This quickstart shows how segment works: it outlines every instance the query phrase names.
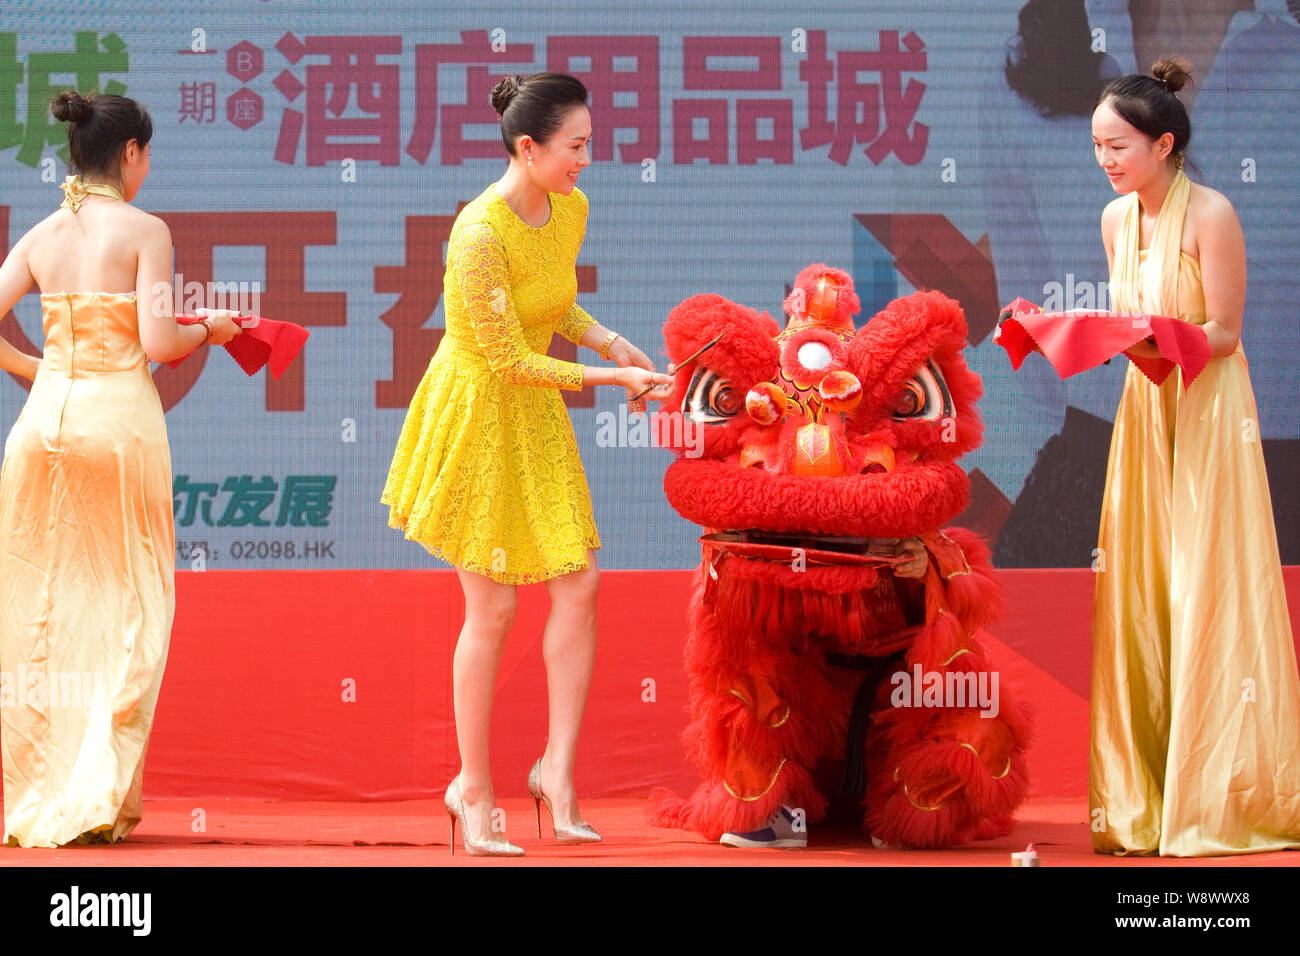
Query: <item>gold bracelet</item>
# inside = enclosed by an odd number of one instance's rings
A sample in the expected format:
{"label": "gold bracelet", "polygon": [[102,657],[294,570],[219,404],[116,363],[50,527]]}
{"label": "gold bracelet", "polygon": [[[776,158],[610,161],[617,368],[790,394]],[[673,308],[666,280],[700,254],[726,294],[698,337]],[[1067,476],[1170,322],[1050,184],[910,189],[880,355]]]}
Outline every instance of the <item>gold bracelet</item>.
{"label": "gold bracelet", "polygon": [[598,349],[598,351],[602,358],[608,360],[609,358],[609,349],[616,340],[622,336],[619,333],[610,331]]}
{"label": "gold bracelet", "polygon": [[204,340],[199,344],[201,345],[206,344],[210,339],[213,332],[213,328],[210,319],[206,317],[202,317],[201,322],[206,331]]}

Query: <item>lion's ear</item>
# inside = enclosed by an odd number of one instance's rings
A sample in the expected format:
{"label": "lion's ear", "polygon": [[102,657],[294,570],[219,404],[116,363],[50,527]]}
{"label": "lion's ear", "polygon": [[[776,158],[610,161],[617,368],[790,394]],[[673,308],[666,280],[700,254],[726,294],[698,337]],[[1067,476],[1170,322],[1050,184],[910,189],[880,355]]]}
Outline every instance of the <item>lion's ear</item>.
{"label": "lion's ear", "polygon": [[916,293],[893,300],[860,330],[849,347],[849,367],[864,384],[863,406],[883,408],[930,359],[945,364],[948,357],[957,353],[965,346],[966,324],[959,303],[937,292],[929,291]]}
{"label": "lion's ear", "polygon": [[979,446],[982,428],[976,405],[982,389],[979,377],[967,367],[962,355],[968,329],[959,303],[936,291],[925,291],[896,299],[872,318],[851,343],[848,366],[864,384],[864,398],[852,415],[861,428],[874,421],[887,421],[916,448],[926,447],[954,459]]}
{"label": "lion's ear", "polygon": [[678,370],[677,394],[682,394],[695,368],[702,364],[729,380],[742,394],[756,383],[770,379],[777,370],[778,352],[773,338],[779,332],[776,323],[767,313],[760,313],[714,294],[700,294],[688,298],[671,311],[665,324],[664,335],[670,359],[675,365],[720,335],[719,342],[685,367]]}

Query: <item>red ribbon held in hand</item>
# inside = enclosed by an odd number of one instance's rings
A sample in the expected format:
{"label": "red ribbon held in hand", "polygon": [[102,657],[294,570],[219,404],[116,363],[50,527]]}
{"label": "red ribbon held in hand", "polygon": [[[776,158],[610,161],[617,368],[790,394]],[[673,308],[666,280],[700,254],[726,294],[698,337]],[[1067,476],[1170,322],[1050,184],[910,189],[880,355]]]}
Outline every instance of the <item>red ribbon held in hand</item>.
{"label": "red ribbon held in hand", "polygon": [[[273,320],[258,316],[231,315],[243,331],[223,346],[250,377],[268,365],[273,380],[277,380],[298,355],[309,336],[308,329],[290,322]],[[203,321],[205,314],[179,314],[174,317],[180,325],[193,325]],[[168,363],[173,369],[189,356]]]}
{"label": "red ribbon held in hand", "polygon": [[1155,358],[1128,356],[1135,366],[1156,385],[1161,385],[1175,366],[1181,369],[1184,385],[1188,387],[1212,357],[1208,339],[1200,326],[1174,318],[1144,314],[1117,314],[1102,310],[1084,310],[1072,312],[1048,312],[1020,297],[1003,309],[994,340],[1006,350],[1014,369],[1019,369],[1026,355],[1033,350],[1043,354],[1062,378],[1093,368],[1152,336],[1162,356]]}

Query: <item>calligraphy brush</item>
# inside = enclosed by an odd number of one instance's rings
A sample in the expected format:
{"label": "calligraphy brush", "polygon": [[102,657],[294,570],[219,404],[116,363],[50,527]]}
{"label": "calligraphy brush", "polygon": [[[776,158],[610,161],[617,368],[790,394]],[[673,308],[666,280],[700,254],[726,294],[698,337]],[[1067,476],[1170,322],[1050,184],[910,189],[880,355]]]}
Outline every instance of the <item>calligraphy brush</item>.
{"label": "calligraphy brush", "polygon": [[[725,333],[724,330],[681,362],[680,363],[670,364],[668,374],[675,374],[678,370],[697,358],[703,353],[718,343]],[[643,390],[628,401],[636,401],[640,399],[650,391],[660,386],[652,385]]]}

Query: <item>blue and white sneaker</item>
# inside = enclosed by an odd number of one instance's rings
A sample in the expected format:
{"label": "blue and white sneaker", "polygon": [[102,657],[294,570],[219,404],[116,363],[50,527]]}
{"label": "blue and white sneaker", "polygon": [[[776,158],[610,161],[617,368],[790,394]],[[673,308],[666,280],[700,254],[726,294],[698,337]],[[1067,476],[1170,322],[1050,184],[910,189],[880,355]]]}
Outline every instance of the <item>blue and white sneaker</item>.
{"label": "blue and white sneaker", "polygon": [[726,846],[750,848],[760,847],[773,848],[807,848],[807,829],[795,831],[795,816],[790,808],[782,806],[758,829],[745,833],[724,833],[720,839],[720,843]]}

